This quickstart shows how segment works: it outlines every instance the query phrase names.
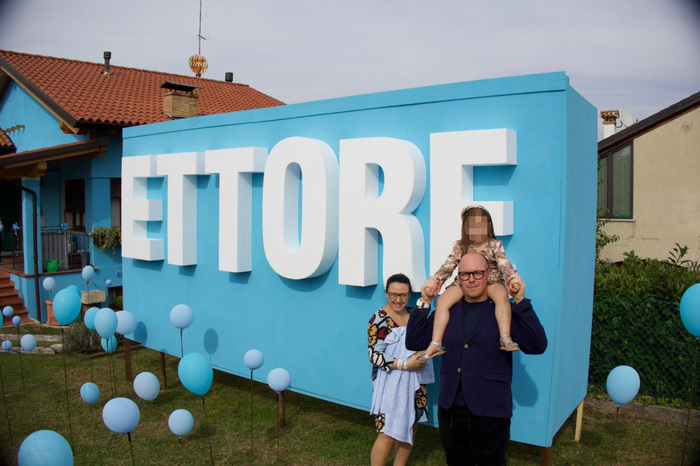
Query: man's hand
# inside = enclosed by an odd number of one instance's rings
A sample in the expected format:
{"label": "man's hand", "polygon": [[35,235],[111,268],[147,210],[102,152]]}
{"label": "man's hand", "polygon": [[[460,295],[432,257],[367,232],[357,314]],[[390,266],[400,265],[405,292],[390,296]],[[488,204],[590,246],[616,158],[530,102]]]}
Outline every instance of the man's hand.
{"label": "man's hand", "polygon": [[517,304],[524,298],[525,284],[521,277],[517,273],[513,273],[508,280],[507,283],[508,292],[509,292]]}
{"label": "man's hand", "polygon": [[407,370],[412,371],[416,371],[422,369],[426,365],[427,361],[420,352],[415,352],[407,361]]}
{"label": "man's hand", "polygon": [[424,303],[429,304],[437,295],[441,287],[441,283],[432,275],[421,287],[421,299]]}

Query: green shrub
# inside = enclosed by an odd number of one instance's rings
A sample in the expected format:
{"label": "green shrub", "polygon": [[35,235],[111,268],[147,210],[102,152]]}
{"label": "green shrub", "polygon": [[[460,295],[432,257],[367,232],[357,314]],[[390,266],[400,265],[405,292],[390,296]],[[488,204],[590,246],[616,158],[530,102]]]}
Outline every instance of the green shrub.
{"label": "green shrub", "polygon": [[90,353],[94,353],[102,350],[100,342],[101,338],[96,331],[91,331],[86,327],[82,318],[79,318],[65,330],[65,334],[64,334],[66,350],[67,352]]}
{"label": "green shrub", "polygon": [[100,251],[104,252],[109,248],[114,256],[118,247],[119,248],[121,244],[121,228],[117,226],[113,227],[96,227],[90,235],[95,246],[97,246]]}

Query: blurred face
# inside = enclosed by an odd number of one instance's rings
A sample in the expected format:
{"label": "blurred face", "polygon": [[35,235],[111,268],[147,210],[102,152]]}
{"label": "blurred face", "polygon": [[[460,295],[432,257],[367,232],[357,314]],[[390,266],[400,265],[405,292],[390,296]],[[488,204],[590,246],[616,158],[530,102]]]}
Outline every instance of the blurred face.
{"label": "blurred face", "polygon": [[478,253],[470,252],[464,256],[460,262],[458,273],[459,283],[467,302],[478,302],[485,301],[488,297],[488,266],[484,257]]}
{"label": "blurred face", "polygon": [[470,215],[467,219],[465,227],[467,229],[466,234],[470,241],[479,244],[484,243],[488,238],[488,217],[477,211],[474,215]]}
{"label": "blurred face", "polygon": [[395,282],[390,284],[386,292],[388,303],[393,311],[399,313],[405,309],[410,295],[410,290],[408,284],[398,283]]}

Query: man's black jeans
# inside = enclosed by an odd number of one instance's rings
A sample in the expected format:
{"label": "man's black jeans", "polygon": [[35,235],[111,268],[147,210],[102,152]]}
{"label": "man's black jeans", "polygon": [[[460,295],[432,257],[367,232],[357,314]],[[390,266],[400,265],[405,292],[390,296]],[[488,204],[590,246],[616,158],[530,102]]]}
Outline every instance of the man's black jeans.
{"label": "man's black jeans", "polygon": [[449,409],[438,408],[438,414],[439,432],[448,465],[472,465],[485,466],[506,464],[506,449],[510,434],[510,418],[493,418],[474,415],[464,406],[454,405]]}

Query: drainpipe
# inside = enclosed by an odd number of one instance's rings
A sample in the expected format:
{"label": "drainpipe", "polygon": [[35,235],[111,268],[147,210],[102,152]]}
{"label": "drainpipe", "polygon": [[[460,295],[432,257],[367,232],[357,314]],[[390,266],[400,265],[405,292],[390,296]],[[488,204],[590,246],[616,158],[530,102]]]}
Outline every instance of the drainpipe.
{"label": "drainpipe", "polygon": [[39,278],[38,255],[38,244],[37,221],[37,197],[34,191],[22,185],[11,180],[5,179],[5,181],[13,185],[26,192],[32,196],[33,212],[32,216],[33,218],[33,235],[34,255],[33,259],[34,265],[35,298],[36,302],[37,316],[39,321],[41,322],[41,312],[40,299]]}

